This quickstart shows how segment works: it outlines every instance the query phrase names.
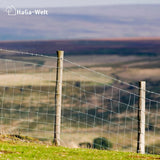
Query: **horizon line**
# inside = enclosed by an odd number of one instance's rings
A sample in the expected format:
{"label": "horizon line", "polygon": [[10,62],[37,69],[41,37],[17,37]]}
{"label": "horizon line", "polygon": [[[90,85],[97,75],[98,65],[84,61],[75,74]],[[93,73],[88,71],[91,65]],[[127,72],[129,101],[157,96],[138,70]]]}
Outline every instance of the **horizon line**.
{"label": "horizon line", "polygon": [[18,42],[30,42],[43,41],[47,41],[45,42],[50,41],[136,41],[151,40],[160,40],[160,37],[122,37],[118,38],[100,38],[84,39],[59,39],[55,40],[57,39],[43,40],[44,39],[40,40],[41,39],[33,40],[0,40],[0,44],[1,43],[5,42],[3,43]]}

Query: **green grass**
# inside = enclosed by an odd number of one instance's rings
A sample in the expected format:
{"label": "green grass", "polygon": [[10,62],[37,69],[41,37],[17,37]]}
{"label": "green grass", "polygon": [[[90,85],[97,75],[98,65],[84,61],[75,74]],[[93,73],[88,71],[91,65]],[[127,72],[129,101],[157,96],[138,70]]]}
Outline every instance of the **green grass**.
{"label": "green grass", "polygon": [[160,156],[154,155],[142,155],[134,153],[123,152],[111,151],[100,150],[86,149],[73,149],[62,147],[58,147],[45,145],[33,143],[29,143],[19,142],[11,141],[13,142],[0,142],[0,159],[3,160],[17,160],[21,159],[30,160],[34,159],[35,160],[133,160],[156,159],[160,159]]}

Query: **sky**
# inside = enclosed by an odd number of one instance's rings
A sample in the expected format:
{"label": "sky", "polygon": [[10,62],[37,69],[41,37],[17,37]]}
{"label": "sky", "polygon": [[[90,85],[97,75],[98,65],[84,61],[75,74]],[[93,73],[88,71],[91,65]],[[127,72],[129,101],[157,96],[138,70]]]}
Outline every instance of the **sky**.
{"label": "sky", "polygon": [[106,5],[111,5],[128,4],[160,4],[160,0],[0,0],[0,8],[3,8],[12,5],[16,7],[24,7],[22,8],[29,7],[72,7],[77,6],[75,7],[82,6],[89,6]]}

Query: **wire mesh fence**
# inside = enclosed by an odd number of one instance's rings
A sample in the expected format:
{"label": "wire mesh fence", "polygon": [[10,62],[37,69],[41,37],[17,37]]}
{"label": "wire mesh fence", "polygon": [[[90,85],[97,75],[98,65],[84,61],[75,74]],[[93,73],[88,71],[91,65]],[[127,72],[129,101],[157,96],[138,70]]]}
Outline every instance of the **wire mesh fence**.
{"label": "wire mesh fence", "polygon": [[[54,122],[55,110],[54,106],[55,88],[56,59],[52,66],[44,65],[36,63],[30,63],[30,57],[33,61],[39,57],[32,57],[28,56],[26,57],[19,57],[21,58],[16,57],[17,60],[1,59],[0,62],[0,95],[1,99],[0,100],[1,106],[0,110],[1,128],[1,134],[20,134],[41,139],[53,139],[54,127]],[[22,61],[24,59],[29,62]]]}
{"label": "wire mesh fence", "polygon": [[[134,88],[129,85],[117,82],[113,79],[105,76],[93,71],[74,64],[74,69],[63,68],[65,74],[63,82],[64,86],[63,90],[62,124],[63,124],[62,135],[64,143],[68,144],[72,143],[72,145],[77,147],[86,145],[94,147],[94,140],[97,138],[102,138],[99,142],[99,148],[103,147],[103,139],[102,137],[106,138],[109,145],[104,146],[108,149],[121,150],[132,151],[136,151],[137,133],[137,120],[138,98],[138,90]],[[67,60],[63,60],[68,63],[72,63]]]}
{"label": "wire mesh fence", "polygon": [[[61,145],[69,147],[79,147],[127,151],[136,152],[137,148],[138,121],[137,117],[139,96],[139,87],[130,84],[105,75],[80,65],[76,64],[64,58],[64,63],[62,89],[61,140]],[[1,105],[0,110],[0,114],[1,134],[10,134],[15,135],[20,134],[37,138],[44,141],[52,141],[54,134],[55,112],[55,93],[57,64],[57,57],[51,57],[23,52],[8,51],[8,57],[2,57],[0,60],[0,101]],[[159,135],[160,129],[160,94],[146,90],[146,107],[145,138],[146,142],[145,147],[146,153],[160,154],[160,149]]]}

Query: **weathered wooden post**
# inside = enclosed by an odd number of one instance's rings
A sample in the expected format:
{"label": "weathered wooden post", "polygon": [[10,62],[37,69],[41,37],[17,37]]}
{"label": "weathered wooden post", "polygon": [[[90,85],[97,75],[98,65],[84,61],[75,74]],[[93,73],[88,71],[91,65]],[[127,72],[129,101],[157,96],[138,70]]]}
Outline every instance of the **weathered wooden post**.
{"label": "weathered wooden post", "polygon": [[145,154],[145,104],[146,88],[146,83],[145,81],[141,81],[140,83],[139,96],[138,114],[138,130],[137,145],[137,153]]}
{"label": "weathered wooden post", "polygon": [[57,146],[61,145],[60,144],[60,136],[61,120],[61,113],[62,91],[62,86],[63,70],[63,61],[64,51],[57,51],[57,66],[56,81],[55,98],[55,115],[54,132],[54,139],[53,143]]}

